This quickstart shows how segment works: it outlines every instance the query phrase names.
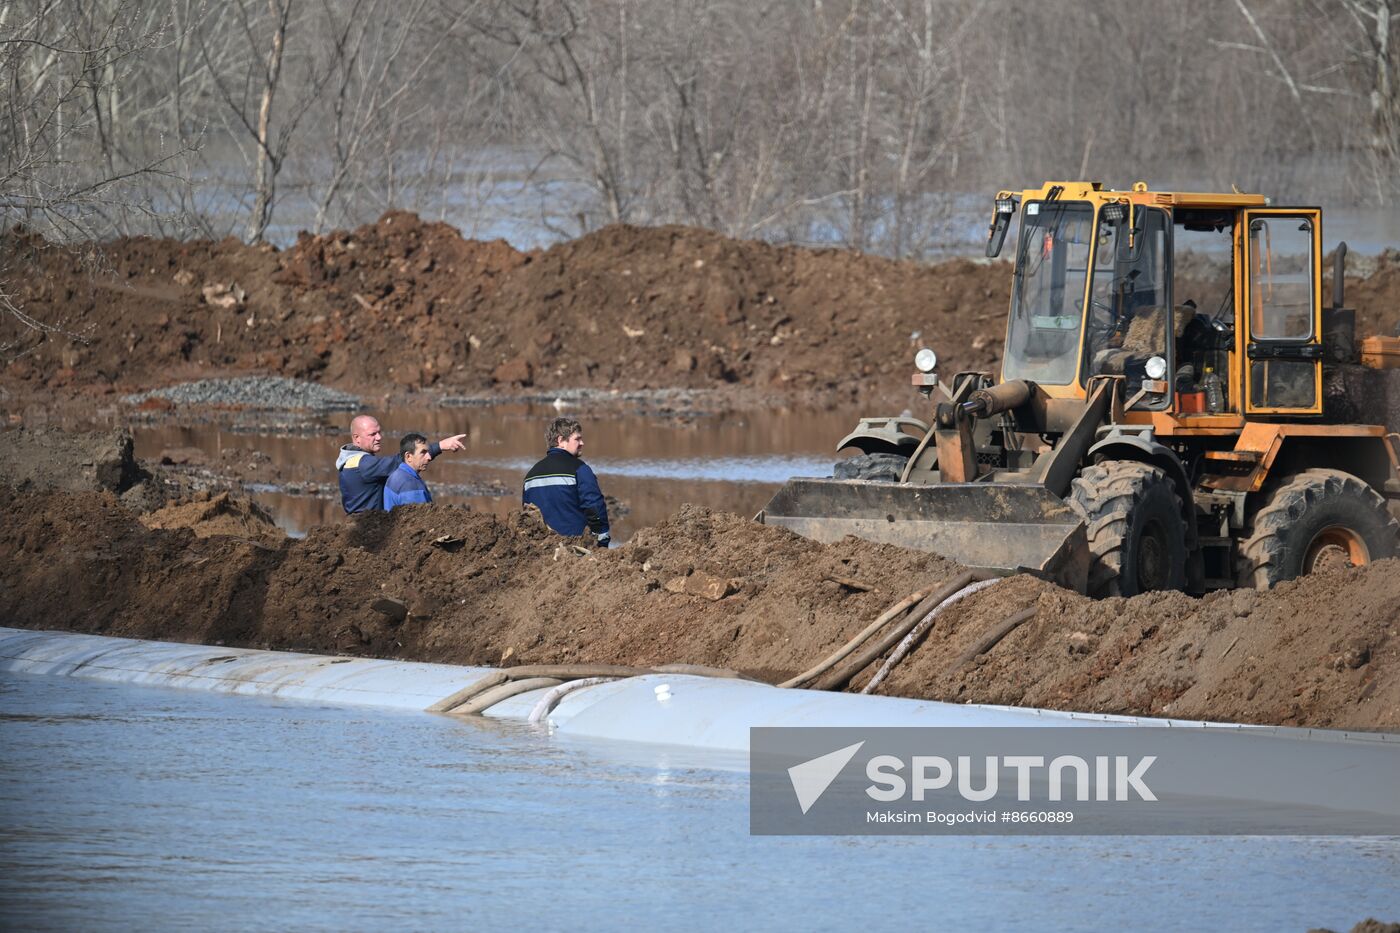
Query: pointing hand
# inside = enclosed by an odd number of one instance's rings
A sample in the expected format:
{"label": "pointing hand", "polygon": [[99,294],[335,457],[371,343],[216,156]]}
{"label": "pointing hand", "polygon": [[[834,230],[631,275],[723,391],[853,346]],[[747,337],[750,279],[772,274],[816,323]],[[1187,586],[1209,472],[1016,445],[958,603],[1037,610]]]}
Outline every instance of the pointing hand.
{"label": "pointing hand", "polygon": [[439,442],[440,450],[449,451],[463,450],[466,446],[464,442],[465,434],[458,434],[444,439]]}

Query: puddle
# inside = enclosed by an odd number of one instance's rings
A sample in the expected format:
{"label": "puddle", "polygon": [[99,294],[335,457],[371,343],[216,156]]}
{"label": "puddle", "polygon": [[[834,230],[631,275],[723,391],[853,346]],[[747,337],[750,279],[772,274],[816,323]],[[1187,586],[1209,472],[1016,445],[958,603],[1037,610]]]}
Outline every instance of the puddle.
{"label": "puddle", "polygon": [[[638,529],[660,522],[686,502],[748,516],[757,512],[789,476],[829,475],[836,443],[864,412],[776,408],[760,411],[691,417],[606,411],[584,416],[585,458],[598,473],[604,493],[622,503],[622,513],[612,516],[615,539],[623,541]],[[337,416],[324,416],[289,432],[286,425],[256,429],[246,425],[133,425],[137,457],[154,459],[170,448],[197,447],[212,463],[251,469],[244,483],[253,498],[272,509],[280,525],[293,535],[342,517],[333,465],[337,447],[349,439]],[[468,449],[439,457],[425,474],[436,501],[464,503],[478,510],[504,515],[519,507],[520,479],[544,451],[544,426],[560,413],[553,405],[514,403],[474,408],[399,408],[377,413],[386,431],[386,450],[403,433],[417,430],[435,439],[460,432],[467,435]],[[254,469],[254,451],[270,459]]]}

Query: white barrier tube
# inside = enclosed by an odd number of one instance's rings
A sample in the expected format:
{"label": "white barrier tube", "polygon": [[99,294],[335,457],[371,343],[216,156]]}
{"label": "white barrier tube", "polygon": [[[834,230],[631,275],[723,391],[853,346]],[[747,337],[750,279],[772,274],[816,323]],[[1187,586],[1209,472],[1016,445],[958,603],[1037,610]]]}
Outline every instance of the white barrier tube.
{"label": "white barrier tube", "polygon": [[613,677],[592,677],[566,682],[552,688],[539,699],[526,720],[530,723],[538,723],[545,719],[565,696],[578,690],[614,681],[618,679]]}
{"label": "white barrier tube", "polygon": [[422,710],[494,672],[489,668],[327,656],[146,641],[57,632],[41,632],[0,628],[0,669],[33,673],[61,674],[140,684],[205,689],[231,693],[301,699],[338,704],[414,710]]}
{"label": "white barrier tube", "polygon": [[[563,696],[548,721],[563,734],[735,752],[746,752],[751,726],[926,726],[959,727],[1028,726],[1057,727],[1132,725],[1240,731],[1331,741],[1400,744],[1400,736],[1223,724],[988,706],[779,688],[750,681],[674,674],[652,674],[581,687]],[[192,688],[348,705],[425,710],[496,672],[487,668],[236,649],[0,628],[0,670],[69,675],[140,684]],[[486,711],[486,717],[526,722],[547,691],[540,689],[506,699]]]}

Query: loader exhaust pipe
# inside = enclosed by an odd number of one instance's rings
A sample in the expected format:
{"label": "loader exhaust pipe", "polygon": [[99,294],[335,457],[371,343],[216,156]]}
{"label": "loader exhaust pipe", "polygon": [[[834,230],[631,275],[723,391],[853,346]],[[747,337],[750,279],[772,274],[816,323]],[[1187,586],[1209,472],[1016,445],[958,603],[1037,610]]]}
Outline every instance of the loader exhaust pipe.
{"label": "loader exhaust pipe", "polygon": [[1335,251],[1334,256],[1333,283],[1333,309],[1341,309],[1345,307],[1344,299],[1345,289],[1345,267],[1348,248],[1346,241],[1341,241]]}

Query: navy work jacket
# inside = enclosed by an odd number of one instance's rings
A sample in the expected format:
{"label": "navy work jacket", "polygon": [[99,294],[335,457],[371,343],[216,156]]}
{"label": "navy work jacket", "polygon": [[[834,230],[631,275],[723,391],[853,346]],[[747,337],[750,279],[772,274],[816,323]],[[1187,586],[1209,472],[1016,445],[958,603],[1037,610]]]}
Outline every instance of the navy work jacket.
{"label": "navy work jacket", "polygon": [[610,539],[610,531],[606,505],[594,472],[583,460],[560,448],[550,448],[546,456],[529,470],[524,480],[523,503],[539,507],[547,525],[558,534],[578,537],[588,528],[605,543]]}

